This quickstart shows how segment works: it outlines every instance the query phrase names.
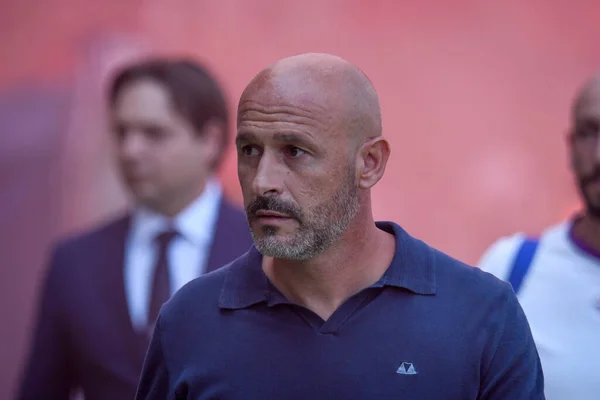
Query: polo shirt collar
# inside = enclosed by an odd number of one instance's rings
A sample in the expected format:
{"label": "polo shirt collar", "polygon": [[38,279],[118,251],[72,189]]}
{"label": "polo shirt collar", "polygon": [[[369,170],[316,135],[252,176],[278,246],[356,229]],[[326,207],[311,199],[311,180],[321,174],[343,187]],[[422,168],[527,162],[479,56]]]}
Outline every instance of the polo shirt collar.
{"label": "polo shirt collar", "polygon": [[[423,242],[411,236],[397,224],[390,222],[376,222],[377,227],[394,235],[396,239],[396,250],[390,265],[380,280],[371,287],[381,287],[390,286],[407,290],[417,295],[436,295],[435,250]],[[275,301],[273,297],[281,296],[272,285],[262,270],[262,256],[254,246],[248,253],[233,263],[225,278],[219,302],[220,307],[224,309],[241,309],[263,302],[271,305],[281,302]]]}

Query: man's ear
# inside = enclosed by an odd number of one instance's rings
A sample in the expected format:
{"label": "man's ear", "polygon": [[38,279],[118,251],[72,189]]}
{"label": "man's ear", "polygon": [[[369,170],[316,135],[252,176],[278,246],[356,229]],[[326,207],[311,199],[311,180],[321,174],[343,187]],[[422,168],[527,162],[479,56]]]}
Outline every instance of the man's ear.
{"label": "man's ear", "polygon": [[223,150],[222,145],[225,136],[228,133],[224,132],[225,127],[223,123],[217,120],[212,119],[204,123],[199,139],[202,141],[202,151],[207,159],[211,160],[211,165],[215,163],[220,156]]}
{"label": "man's ear", "polygon": [[357,155],[357,168],[358,186],[362,189],[369,189],[375,185],[383,176],[391,151],[389,143],[382,135],[368,140],[362,145]]}
{"label": "man's ear", "polygon": [[567,132],[566,137],[568,156],[569,163],[569,167],[570,167],[572,171],[575,167],[574,147],[576,138],[573,129],[569,129]]}

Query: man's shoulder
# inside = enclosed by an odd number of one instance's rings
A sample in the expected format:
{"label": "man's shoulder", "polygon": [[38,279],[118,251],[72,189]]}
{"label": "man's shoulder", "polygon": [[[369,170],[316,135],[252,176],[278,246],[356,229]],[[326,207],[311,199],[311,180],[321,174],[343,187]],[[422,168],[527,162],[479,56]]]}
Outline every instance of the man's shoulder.
{"label": "man's shoulder", "polygon": [[104,223],[83,231],[65,237],[56,242],[50,253],[48,274],[59,276],[68,276],[72,280],[80,277],[79,272],[97,270],[101,275],[106,267],[105,263],[95,262],[100,258],[105,258],[115,254],[119,249],[124,247],[130,221],[130,215],[124,215],[110,220]]}
{"label": "man's shoulder", "polygon": [[[509,385],[511,390],[503,389],[503,393],[515,395],[527,393],[540,393],[541,386],[539,361],[526,318],[514,292],[510,284],[499,279],[493,275],[478,268],[470,266],[434,249],[438,282],[439,305],[444,314],[434,314],[436,318],[441,318],[456,327],[460,326],[461,334],[459,339],[479,363],[479,370],[481,374],[481,387],[487,387],[486,392],[491,393],[499,378],[531,377],[529,381],[521,382],[524,388]],[[515,367],[525,365],[522,371],[516,372]]]}
{"label": "man's shoulder", "polygon": [[490,333],[486,330],[480,330],[481,327],[491,327],[491,329],[502,329],[507,318],[512,318],[516,315],[522,313],[515,295],[510,284],[483,270],[466,264],[434,249],[436,264],[437,290],[436,294],[445,313],[452,315],[452,322],[461,324],[468,329],[472,329],[485,336]]}
{"label": "man's shoulder", "polygon": [[[97,284],[96,278],[106,277],[109,272],[122,267],[122,260],[119,259],[118,252],[119,247],[123,246],[127,233],[129,216],[124,216],[109,221],[103,224],[81,232],[66,237],[58,241],[50,251],[48,265],[45,271],[45,284],[49,290],[71,294],[84,286],[84,281],[93,284]],[[118,262],[104,262],[114,256]]]}
{"label": "man's shoulder", "polygon": [[468,298],[472,299],[481,298],[493,298],[494,295],[503,296],[510,287],[507,283],[493,275],[476,267],[469,265],[446,254],[437,249],[433,249],[435,259],[438,281],[440,290],[447,292],[449,287],[452,290],[457,290]]}
{"label": "man's shoulder", "polygon": [[55,246],[55,252],[61,253],[74,251],[78,252],[82,249],[87,249],[95,247],[104,243],[114,243],[118,240],[120,244],[125,237],[129,228],[131,216],[128,213],[109,220],[101,224],[92,227],[69,235],[60,239]]}
{"label": "man's shoulder", "polygon": [[[437,294],[441,297],[448,295],[447,301],[462,301],[478,295],[476,292],[484,296],[495,290],[501,292],[504,287],[504,283],[490,275],[453,257],[421,240],[412,236],[398,225],[391,223],[398,242],[397,246],[406,266],[402,268],[402,274],[415,274],[406,278],[414,284],[415,289],[418,283],[426,282],[425,287],[428,294]],[[387,226],[379,224],[384,228]]]}

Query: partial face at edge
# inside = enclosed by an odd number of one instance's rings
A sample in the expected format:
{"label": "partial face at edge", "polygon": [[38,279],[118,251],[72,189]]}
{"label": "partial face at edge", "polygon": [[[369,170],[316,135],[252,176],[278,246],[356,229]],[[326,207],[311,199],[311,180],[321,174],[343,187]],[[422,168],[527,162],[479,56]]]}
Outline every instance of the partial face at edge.
{"label": "partial face at edge", "polygon": [[577,181],[579,190],[585,203],[588,214],[600,219],[600,148],[599,144],[600,124],[600,85],[593,84],[583,91],[573,111],[573,124],[570,137],[571,164]]}

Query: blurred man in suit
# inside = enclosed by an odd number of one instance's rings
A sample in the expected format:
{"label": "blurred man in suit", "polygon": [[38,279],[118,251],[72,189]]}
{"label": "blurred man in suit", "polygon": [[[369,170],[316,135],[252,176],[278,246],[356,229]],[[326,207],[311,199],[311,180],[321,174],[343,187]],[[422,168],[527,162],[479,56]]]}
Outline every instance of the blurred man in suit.
{"label": "blurred man in suit", "polygon": [[106,78],[118,68],[150,53],[153,49],[143,38],[111,30],[103,30],[81,38],[73,37],[78,42],[72,48],[66,43],[56,43],[57,56],[53,59],[40,61],[34,71],[25,65],[22,74],[8,75],[6,70],[0,71],[0,194],[0,220],[4,229],[0,229],[0,252],[4,268],[0,268],[0,313],[3,317],[3,327],[0,331],[0,342],[11,344],[3,349],[0,364],[0,399],[10,399],[15,392],[32,328],[34,307],[39,297],[40,274],[45,268],[44,263],[49,248],[57,238],[103,219],[115,217],[115,211],[122,213],[128,203],[124,189],[119,181],[110,148],[112,144],[106,123]]}
{"label": "blurred man in suit", "polygon": [[228,143],[228,115],[225,98],[215,79],[201,65],[185,60],[150,59],[122,69],[113,80],[109,93],[110,119],[114,134],[120,171],[136,205],[131,213],[86,233],[60,243],[54,250],[44,285],[32,347],[19,394],[19,399],[68,399],[73,390],[79,388],[87,399],[133,399],[152,328],[160,307],[175,291],[192,279],[231,261],[249,249],[252,241],[244,213],[225,200],[214,174],[222,159]]}

